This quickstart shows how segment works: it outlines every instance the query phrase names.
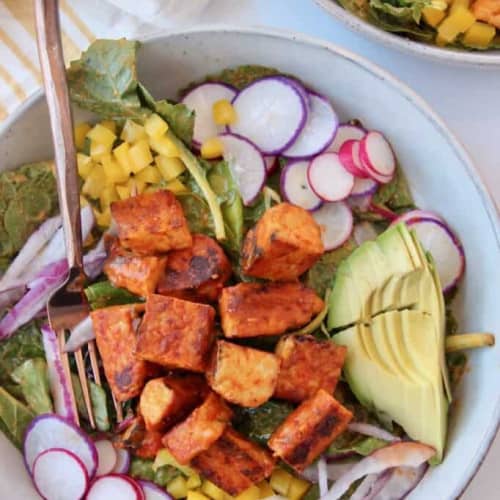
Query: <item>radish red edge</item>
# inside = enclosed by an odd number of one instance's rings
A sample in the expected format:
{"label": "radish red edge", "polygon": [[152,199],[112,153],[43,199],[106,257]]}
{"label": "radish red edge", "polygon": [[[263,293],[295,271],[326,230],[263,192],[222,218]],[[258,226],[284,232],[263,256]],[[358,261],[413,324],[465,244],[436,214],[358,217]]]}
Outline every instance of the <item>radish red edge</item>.
{"label": "radish red edge", "polygon": [[117,458],[115,466],[112,471],[112,472],[120,474],[125,474],[129,471],[130,465],[130,452],[126,449],[118,448],[114,451],[116,451]]}
{"label": "radish red edge", "polygon": [[95,474],[97,477],[109,474],[113,471],[117,463],[118,456],[115,448],[111,442],[107,439],[99,439],[94,442],[98,456],[98,464],[97,469]]}
{"label": "radish red edge", "polygon": [[145,496],[145,500],[161,500],[159,499],[168,500],[172,500],[172,498],[165,490],[161,488],[156,484],[150,481],[144,480],[138,480],[137,482],[143,490]]}
{"label": "radish red edge", "polygon": [[356,177],[363,179],[369,177],[360,159],[359,153],[360,141],[352,140],[347,140],[341,146],[338,154],[341,163],[347,171]]}
{"label": "radish red edge", "polygon": [[[135,500],[145,500],[145,494],[139,483],[129,476],[122,474],[113,473],[95,478],[93,482],[91,483],[86,496],[86,500],[106,500],[118,498],[116,488],[117,488],[116,481],[122,481],[120,488],[125,488],[125,483],[128,485],[130,494],[135,496]],[[108,490],[104,493],[102,490],[104,489]],[[102,484],[106,482],[109,484]]]}
{"label": "radish red edge", "polygon": [[396,168],[396,158],[393,150],[390,144],[384,136],[379,131],[369,131],[366,135],[360,142],[359,151],[359,156],[363,166],[371,177],[378,182],[383,183],[388,183],[394,175]]}

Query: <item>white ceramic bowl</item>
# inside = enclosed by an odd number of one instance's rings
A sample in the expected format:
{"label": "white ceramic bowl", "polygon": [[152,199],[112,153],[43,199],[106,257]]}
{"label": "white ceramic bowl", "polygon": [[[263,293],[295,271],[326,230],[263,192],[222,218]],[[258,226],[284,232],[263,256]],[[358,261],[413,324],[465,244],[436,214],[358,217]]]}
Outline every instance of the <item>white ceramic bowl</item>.
{"label": "white ceramic bowl", "polygon": [[445,63],[478,67],[500,67],[500,50],[480,51],[472,51],[441,48],[437,46],[411,40],[397,34],[388,32],[363,20],[342,7],[334,0],[315,0],[315,2],[331,15],[347,26],[349,29],[367,36],[375,41],[395,49],[415,54],[419,56]]}
{"label": "white ceramic bowl", "polygon": [[[392,142],[420,207],[435,209],[446,218],[462,238],[467,258],[467,271],[462,291],[455,303],[462,331],[492,331],[500,334],[500,224],[493,205],[466,153],[441,120],[421,98],[390,75],[355,55],[328,43],[293,34],[285,34],[267,30],[216,27],[172,34],[148,40],[140,52],[139,75],[156,96],[175,98],[177,90],[192,81],[228,66],[253,63],[276,67],[301,78],[316,90],[329,96],[343,119],[358,117],[370,128],[382,129]],[[415,500],[444,500],[456,498],[466,486],[481,462],[494,436],[500,416],[500,346],[471,353],[469,370],[458,392],[451,419],[447,453],[443,464],[429,472],[411,498]],[[47,108],[39,93],[23,106],[0,130],[0,164],[2,169],[12,168],[22,163],[52,157]],[[34,496],[19,455],[2,437],[0,443],[0,492],[9,492],[9,498],[26,500]],[[77,120],[83,114],[76,112]]]}

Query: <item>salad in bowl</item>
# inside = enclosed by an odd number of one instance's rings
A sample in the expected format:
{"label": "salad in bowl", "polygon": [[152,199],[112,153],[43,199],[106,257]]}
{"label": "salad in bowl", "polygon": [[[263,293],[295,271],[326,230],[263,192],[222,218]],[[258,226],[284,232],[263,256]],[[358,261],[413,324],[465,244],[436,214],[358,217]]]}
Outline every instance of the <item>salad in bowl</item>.
{"label": "salad in bowl", "polygon": [[[48,499],[165,498],[204,500],[279,498],[299,499],[402,498],[415,489],[427,472],[446,459],[449,413],[455,389],[466,369],[465,350],[494,344],[493,334],[462,333],[451,309],[466,265],[465,251],[452,222],[434,211],[417,207],[394,145],[384,131],[366,128],[360,115],[342,122],[335,104],[301,77],[278,68],[248,64],[230,67],[179,89],[179,100],[156,100],[137,77],[137,41],[97,40],[67,71],[73,104],[93,113],[93,118],[75,125],[81,193],[82,236],[85,243],[86,296],[92,312],[60,343],[46,322],[45,303],[66,277],[67,268],[51,162],[32,163],[0,174],[1,203],[0,360],[0,428],[24,456],[25,466],[41,496]],[[72,353],[84,352],[85,373],[79,373]],[[92,366],[90,352],[97,349],[100,364]]]}

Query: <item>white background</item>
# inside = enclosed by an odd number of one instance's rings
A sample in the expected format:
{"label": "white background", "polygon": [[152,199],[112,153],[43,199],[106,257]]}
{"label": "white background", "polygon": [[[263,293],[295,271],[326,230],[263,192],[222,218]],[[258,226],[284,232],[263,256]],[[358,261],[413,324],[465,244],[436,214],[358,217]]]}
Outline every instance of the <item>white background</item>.
{"label": "white background", "polygon": [[[469,152],[498,207],[500,207],[500,68],[495,70],[478,70],[473,68],[446,65],[389,49],[353,33],[328,15],[311,0],[213,0],[197,23],[223,23],[245,25],[264,25],[301,32],[330,41],[358,53],[387,70],[406,83],[427,100],[444,119]],[[500,437],[498,436],[483,465],[461,500],[496,500],[500,498]],[[439,168],[439,158],[428,158]],[[457,200],[458,204],[467,200]]]}

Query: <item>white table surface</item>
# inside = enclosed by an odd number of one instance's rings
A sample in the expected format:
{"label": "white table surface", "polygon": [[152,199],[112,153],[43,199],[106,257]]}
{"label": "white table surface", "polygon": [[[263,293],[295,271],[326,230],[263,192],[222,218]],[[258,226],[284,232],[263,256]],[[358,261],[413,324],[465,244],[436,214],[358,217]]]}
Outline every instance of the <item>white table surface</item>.
{"label": "white table surface", "polygon": [[[264,25],[301,32],[327,40],[358,53],[387,70],[414,89],[437,111],[468,150],[495,202],[500,208],[500,69],[479,71],[465,67],[448,66],[389,49],[350,31],[327,14],[311,0],[213,0],[210,6],[199,21],[203,23],[224,23],[246,25]],[[500,476],[498,466],[500,462],[500,436],[499,434],[485,461],[461,500],[496,500],[500,498]]]}

